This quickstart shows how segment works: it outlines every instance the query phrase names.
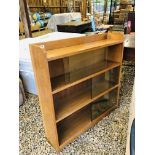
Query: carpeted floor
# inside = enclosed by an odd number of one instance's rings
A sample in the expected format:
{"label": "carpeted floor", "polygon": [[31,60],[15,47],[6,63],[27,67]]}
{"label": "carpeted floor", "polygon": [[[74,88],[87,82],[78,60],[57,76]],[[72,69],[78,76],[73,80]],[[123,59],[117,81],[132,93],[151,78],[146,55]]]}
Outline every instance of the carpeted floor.
{"label": "carpeted floor", "polygon": [[[100,122],[83,134],[73,142],[66,146],[59,154],[62,155],[68,155],[72,154],[73,155],[124,155],[125,153],[127,131],[128,123],[129,109],[129,105],[131,101],[132,90],[134,79],[135,73],[135,69],[132,65],[130,66],[123,66],[122,71],[123,74],[122,79],[122,85],[120,93],[120,107],[114,111],[108,116],[102,119]],[[19,108],[19,138],[20,142],[19,143],[20,155],[55,155],[57,154],[51,145],[46,141],[43,125],[39,104],[38,97],[27,93],[27,100],[24,105]]]}

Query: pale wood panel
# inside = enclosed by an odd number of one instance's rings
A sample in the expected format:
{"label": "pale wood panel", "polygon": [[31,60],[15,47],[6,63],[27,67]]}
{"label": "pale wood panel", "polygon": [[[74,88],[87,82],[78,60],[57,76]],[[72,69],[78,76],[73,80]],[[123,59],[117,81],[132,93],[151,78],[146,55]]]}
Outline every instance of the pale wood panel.
{"label": "pale wood panel", "polygon": [[122,43],[122,41],[120,40],[106,39],[108,40],[97,41],[95,42],[82,44],[68,47],[57,49],[47,51],[47,57],[48,61],[59,59],[63,57],[66,57],[71,56],[77,54],[78,54],[92,50],[97,50],[95,49],[102,48],[108,46],[116,45],[117,44]]}
{"label": "pale wood panel", "polygon": [[34,45],[44,45],[46,50],[46,51],[55,49],[62,48],[66,47],[71,46],[82,44],[93,42],[103,40],[107,38],[107,34],[105,33],[101,34],[98,34],[90,36],[85,36],[73,38],[66,39],[62,39],[58,41],[56,40],[57,41],[52,41],[41,43],[37,43]]}
{"label": "pale wood panel", "polygon": [[125,37],[124,38],[124,33],[120,32],[108,32],[107,38],[109,39],[113,39],[118,40],[119,39],[124,41]]}
{"label": "pale wood panel", "polygon": [[108,58],[106,58],[110,61],[112,61],[112,60],[116,62],[122,63],[123,57],[123,43],[121,43],[113,46],[109,46],[108,49],[109,53],[108,51]]}
{"label": "pale wood panel", "polygon": [[[120,41],[122,44],[124,41],[124,35],[120,33],[116,32],[109,32],[107,33],[97,34],[89,36],[85,36],[73,38],[66,39],[62,39],[58,41],[57,40],[55,41],[50,41],[41,43],[37,43],[33,45],[44,45],[46,51],[55,49],[62,48],[70,46],[79,45],[79,44],[92,43],[94,42],[107,40],[114,41]],[[104,41],[103,44],[105,44]],[[108,47],[108,44],[107,45]]]}
{"label": "pale wood panel", "polygon": [[35,45],[30,45],[30,50],[33,67],[34,70],[35,80],[36,83],[39,96],[39,101],[41,109],[43,120],[45,131],[46,136],[50,143],[58,150],[59,150],[59,146],[57,132],[55,117],[55,113],[53,103],[53,99],[51,93],[52,90],[51,89],[50,79],[49,72],[48,64],[45,53],[44,52],[40,47],[36,47]]}
{"label": "pale wood panel", "polygon": [[[48,60],[52,60],[56,59],[73,55],[78,53],[79,54],[83,52],[86,52],[90,50],[94,50],[105,47],[110,46],[124,42],[124,38],[122,34],[116,33],[107,33],[109,34],[104,33],[102,34],[95,35],[89,36],[79,37],[77,38],[63,39],[59,41],[54,41],[42,43],[35,44],[38,45],[44,45],[47,52],[47,58]],[[108,38],[108,39],[105,38],[109,37]]]}

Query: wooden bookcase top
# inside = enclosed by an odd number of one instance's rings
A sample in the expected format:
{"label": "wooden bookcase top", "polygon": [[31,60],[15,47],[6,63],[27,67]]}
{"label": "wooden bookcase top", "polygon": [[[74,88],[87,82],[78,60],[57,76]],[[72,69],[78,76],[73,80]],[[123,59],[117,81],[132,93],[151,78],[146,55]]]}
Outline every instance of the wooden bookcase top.
{"label": "wooden bookcase top", "polygon": [[63,39],[59,41],[51,41],[43,43],[31,44],[30,47],[31,49],[31,46],[36,46],[36,47],[44,49],[44,52],[48,61],[54,60],[78,54],[89,51],[89,50],[93,50],[97,49],[114,45],[125,42],[124,41],[124,35],[121,34],[116,32],[108,32],[110,33],[96,34],[91,36],[87,36],[79,37],[75,38]]}

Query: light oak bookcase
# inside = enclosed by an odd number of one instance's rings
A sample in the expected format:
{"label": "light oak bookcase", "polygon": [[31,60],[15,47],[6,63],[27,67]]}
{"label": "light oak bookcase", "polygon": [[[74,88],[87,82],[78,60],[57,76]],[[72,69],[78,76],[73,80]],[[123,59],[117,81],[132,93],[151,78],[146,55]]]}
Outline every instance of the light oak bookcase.
{"label": "light oak bookcase", "polygon": [[51,41],[42,43],[32,44],[30,46],[30,51],[37,88],[46,136],[50,144],[58,151],[59,151],[66,145],[72,141],[107,115],[113,110],[119,106],[119,101],[118,103],[120,85],[121,71],[123,52],[123,46],[124,36],[117,32],[111,32],[95,35],[61,40],[57,41]]}

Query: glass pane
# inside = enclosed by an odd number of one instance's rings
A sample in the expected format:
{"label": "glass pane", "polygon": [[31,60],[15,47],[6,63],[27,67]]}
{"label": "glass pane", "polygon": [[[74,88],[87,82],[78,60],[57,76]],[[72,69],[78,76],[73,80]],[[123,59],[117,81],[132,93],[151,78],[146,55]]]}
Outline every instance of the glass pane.
{"label": "glass pane", "polygon": [[96,50],[89,52],[84,53],[68,57],[61,59],[56,60],[49,62],[49,68],[51,80],[52,88],[54,90],[58,89],[70,83],[72,83],[76,81],[81,79],[98,72],[103,70],[109,67],[116,65],[118,63],[111,61],[107,60],[108,53],[108,49],[106,48],[101,48],[103,49]]}
{"label": "glass pane", "polygon": [[103,49],[95,51],[89,52],[84,53],[69,57],[69,62],[70,78],[70,82],[73,82],[80,79],[90,75],[97,72],[101,70],[105,67],[106,67],[107,63],[107,48],[103,48]]}
{"label": "glass pane", "polygon": [[117,68],[113,68],[112,70],[105,72],[105,73],[93,78],[92,81],[92,98],[96,96],[110,88],[111,88],[116,85],[118,84],[119,73],[120,67],[115,67]]}
{"label": "glass pane", "polygon": [[[111,50],[111,48],[109,48],[105,47],[107,48],[103,48],[96,50],[94,50],[87,52],[79,54],[64,58],[56,60],[49,62],[49,68],[51,80],[52,90],[54,91],[60,89],[61,89],[68,84],[69,84],[82,79],[96,73],[104,70],[105,69],[109,69],[119,65],[113,58],[113,55],[115,55],[115,51]],[[101,79],[101,81],[108,78],[109,77],[111,81],[109,82],[113,82],[113,75],[112,71],[109,73],[107,73],[104,75],[105,77]],[[114,75],[117,80],[117,73],[116,75],[114,71]],[[111,52],[111,54],[107,54],[110,52]],[[99,80],[100,81],[100,77],[97,81]],[[110,61],[113,60],[115,61]],[[99,82],[100,83],[101,85],[101,82]]]}
{"label": "glass pane", "polygon": [[117,98],[118,88],[115,89],[109,93],[100,98],[92,103],[92,108],[91,106],[92,114],[92,120],[93,120],[105,112],[109,109],[116,105],[117,103]]}

